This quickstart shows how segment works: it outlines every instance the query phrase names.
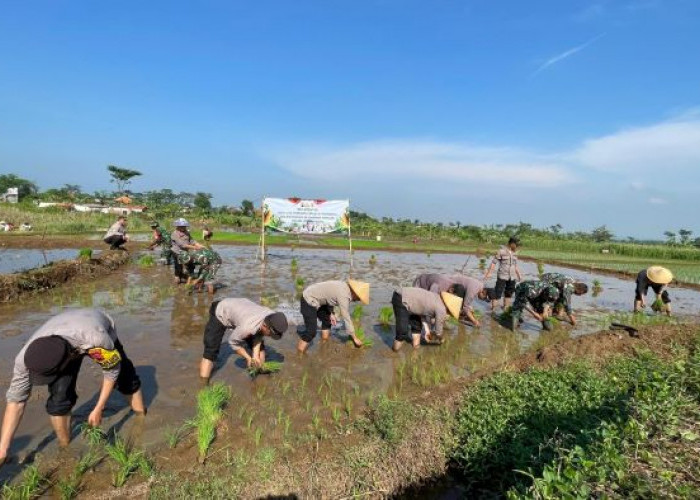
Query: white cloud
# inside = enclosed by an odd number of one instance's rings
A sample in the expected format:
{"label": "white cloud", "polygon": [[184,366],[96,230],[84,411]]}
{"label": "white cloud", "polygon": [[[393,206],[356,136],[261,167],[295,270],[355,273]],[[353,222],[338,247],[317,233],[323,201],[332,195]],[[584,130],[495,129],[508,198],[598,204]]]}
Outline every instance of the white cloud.
{"label": "white cloud", "polygon": [[539,66],[532,74],[531,77],[533,77],[549,67],[566,59],[583,50],[601,38],[605,34],[601,34],[593,38],[582,44],[567,50],[557,55],[552,57]]}
{"label": "white cloud", "polygon": [[434,180],[454,183],[532,186],[549,188],[570,184],[577,180],[572,171],[552,158],[517,149],[478,147],[445,142],[405,140],[393,140],[361,143],[334,149],[317,147],[283,151],[274,155],[277,162],[298,175],[307,178],[330,178],[344,180],[352,180],[364,175],[370,175],[374,178],[413,180]]}
{"label": "white cloud", "polygon": [[669,203],[666,199],[658,197],[650,197],[648,201],[649,201],[650,204],[657,205],[665,205]]}
{"label": "white cloud", "polygon": [[697,169],[700,164],[700,120],[691,114],[679,120],[673,120],[645,127],[632,128],[605,136],[587,140],[570,156],[570,160],[585,166],[600,170],[618,172],[657,172],[661,175],[667,175],[671,169]]}

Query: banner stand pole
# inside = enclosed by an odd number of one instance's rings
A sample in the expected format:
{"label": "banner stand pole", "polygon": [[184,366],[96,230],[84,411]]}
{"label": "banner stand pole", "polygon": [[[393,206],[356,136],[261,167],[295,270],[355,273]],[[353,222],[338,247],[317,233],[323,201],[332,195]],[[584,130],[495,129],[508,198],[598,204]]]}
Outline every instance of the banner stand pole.
{"label": "banner stand pole", "polygon": [[264,262],[266,258],[265,237],[265,223],[264,202],[265,198],[263,198],[261,202],[261,254],[260,259],[261,257],[261,262]]}
{"label": "banner stand pole", "polygon": [[[350,265],[351,271],[353,268],[353,249],[352,245],[351,226],[351,222],[349,214],[349,208],[348,211],[348,235],[349,243],[350,261]],[[349,199],[348,201],[348,207],[349,205]]]}

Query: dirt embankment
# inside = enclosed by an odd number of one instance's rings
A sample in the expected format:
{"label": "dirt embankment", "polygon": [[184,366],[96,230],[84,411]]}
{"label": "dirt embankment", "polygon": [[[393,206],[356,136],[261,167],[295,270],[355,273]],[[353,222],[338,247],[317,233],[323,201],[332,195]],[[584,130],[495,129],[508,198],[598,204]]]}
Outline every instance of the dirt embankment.
{"label": "dirt embankment", "polygon": [[[381,498],[392,497],[443,477],[449,469],[449,442],[456,413],[465,390],[479,380],[500,371],[522,372],[535,368],[548,368],[579,360],[589,361],[593,366],[601,366],[616,356],[634,356],[639,349],[648,349],[663,358],[673,359],[674,345],[689,345],[698,333],[698,325],[672,325],[641,328],[638,337],[631,337],[625,332],[605,331],[548,346],[496,366],[489,367],[461,380],[430,389],[406,402],[409,412],[399,441],[390,444],[376,435],[363,433],[359,428],[297,447],[273,464],[265,478],[252,474],[229,484],[231,495],[243,498],[268,497],[303,498]],[[169,479],[162,477],[151,482],[133,486],[131,493],[119,492],[126,497],[148,497],[144,490],[149,490],[152,497],[161,498],[167,491],[185,494],[180,488],[186,483],[204,483],[213,477],[221,478],[231,473],[230,465],[212,460],[204,467],[195,467],[197,452],[193,442],[175,450],[162,450],[158,455],[158,467]],[[218,447],[226,447],[229,433],[239,429],[219,429]]]}
{"label": "dirt embankment", "polygon": [[19,273],[0,275],[0,302],[11,302],[17,300],[29,294],[49,290],[76,279],[93,278],[107,274],[130,261],[130,254],[125,251],[105,251],[95,258],[85,259],[62,260],[54,262],[46,266]]}

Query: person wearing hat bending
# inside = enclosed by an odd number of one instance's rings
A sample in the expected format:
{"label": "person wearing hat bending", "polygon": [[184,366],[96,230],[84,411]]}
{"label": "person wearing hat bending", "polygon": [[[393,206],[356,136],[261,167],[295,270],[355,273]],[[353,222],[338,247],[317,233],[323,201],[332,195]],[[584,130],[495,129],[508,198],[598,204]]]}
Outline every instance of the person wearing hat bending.
{"label": "person wearing hat bending", "polygon": [[119,216],[116,222],[110,226],[103,240],[105,243],[110,245],[110,249],[113,250],[122,249],[122,245],[129,241],[129,237],[126,232],[127,220],[126,216]]}
{"label": "person wearing hat bending", "polygon": [[551,311],[551,307],[560,299],[560,291],[555,285],[544,281],[531,280],[522,282],[516,287],[513,305],[510,311],[510,325],[508,325],[512,331],[516,330],[522,321],[522,313],[526,310],[532,314],[537,320],[541,322],[544,330],[551,330],[551,324],[548,319]]}
{"label": "person wearing hat bending", "polygon": [[[392,303],[396,324],[396,332],[392,350],[398,351],[404,342],[410,342],[415,349],[420,346],[421,332],[412,332],[411,324],[420,323],[427,342],[441,342],[444,324],[448,313],[458,320],[462,304],[462,298],[447,292],[436,294],[418,287],[404,287],[396,290],[392,296]],[[435,325],[435,336],[432,335],[430,324],[434,321]]]}
{"label": "person wearing hat bending", "polygon": [[666,313],[669,317],[671,314],[671,301],[666,287],[673,279],[673,275],[671,271],[661,266],[652,266],[647,269],[640,271],[637,276],[636,281],[634,308],[634,312],[640,312],[646,305],[644,301],[650,287],[655,292],[657,301],[660,300],[663,304],[660,311]]}
{"label": "person wearing hat bending", "polygon": [[203,341],[204,349],[199,371],[202,384],[208,384],[213,368],[218,356],[224,334],[227,329],[233,329],[228,340],[234,352],[245,359],[248,367],[261,367],[265,361],[265,346],[263,340],[264,336],[279,340],[288,327],[288,322],[286,317],[283,313],[274,311],[244,298],[228,298],[212,302],[209,313],[209,319],[204,331]]}
{"label": "person wearing hat bending", "polygon": [[484,283],[477,279],[461,274],[456,274],[448,277],[455,283],[464,287],[465,293],[461,313],[467,320],[471,322],[474,327],[479,327],[480,323],[474,314],[474,310],[472,306],[475,298],[484,301],[488,301],[492,298],[488,288],[484,288]]}
{"label": "person wearing hat bending", "polygon": [[486,300],[486,292],[482,292],[484,284],[480,281],[463,275],[456,275],[452,276],[443,274],[421,274],[413,281],[413,287],[421,288],[432,292],[438,294],[442,292],[447,292],[455,295],[463,299],[462,313],[476,328],[481,325],[474,315],[471,304],[476,296],[482,297]]}
{"label": "person wearing hat bending", "polygon": [[498,265],[498,269],[496,275],[496,282],[492,296],[492,311],[496,308],[498,302],[503,296],[503,309],[507,308],[514,293],[516,284],[523,279],[517,264],[517,250],[520,245],[520,239],[514,236],[509,239],[507,246],[501,247],[494,257],[490,265],[483,278],[484,283],[488,280],[494,268]]}
{"label": "person wearing hat bending", "polygon": [[369,304],[369,294],[370,288],[369,283],[353,280],[346,281],[329,281],[312,284],[303,291],[300,301],[300,308],[304,321],[306,329],[300,336],[297,346],[299,352],[304,353],[317,333],[317,321],[321,320],[321,332],[322,340],[327,340],[330,336],[331,326],[335,325],[337,320],[332,308],[337,307],[344,322],[346,330],[356,347],[362,347],[363,343],[356,335],[349,309],[351,302],[359,301],[365,304]]}
{"label": "person wearing hat bending", "polygon": [[[188,229],[190,225],[188,221],[182,217],[173,222],[175,229],[171,235],[171,249],[173,253],[174,261],[174,272],[177,284],[186,282],[187,276],[183,270],[183,266],[178,258],[182,252],[200,250],[206,248],[194,240],[191,236]],[[188,274],[191,275],[194,270],[194,264],[188,264]]]}
{"label": "person wearing hat bending", "polygon": [[159,225],[159,221],[153,221],[150,225],[153,231],[153,239],[148,248],[152,250],[157,246],[161,246],[161,258],[165,259],[166,265],[170,265],[173,260],[173,253],[171,247],[172,246],[171,235]]}
{"label": "person wearing hat bending", "polygon": [[30,337],[15,359],[13,374],[6,396],[7,403],[0,433],[0,465],[6,460],[11,442],[21,420],[33,385],[48,385],[49,398],[46,403],[46,409],[60,446],[64,447],[69,444],[71,411],[77,401],[76,384],[83,359],[86,355],[102,368],[104,377],[96,405],[89,415],[87,423],[93,426],[100,426],[103,410],[114,387],[125,396],[134,412],[141,414],[146,412],[140,387],[141,383],[117,336],[113,320],[110,316],[96,309],[77,309],[64,312],[48,320]]}
{"label": "person wearing hat bending", "polygon": [[557,287],[559,291],[559,298],[556,302],[553,307],[555,314],[562,308],[572,326],[576,326],[576,319],[573,313],[572,302],[572,295],[582,296],[588,292],[588,286],[584,283],[576,280],[572,277],[561,273],[546,273],[541,276],[540,280],[544,282],[549,283]]}

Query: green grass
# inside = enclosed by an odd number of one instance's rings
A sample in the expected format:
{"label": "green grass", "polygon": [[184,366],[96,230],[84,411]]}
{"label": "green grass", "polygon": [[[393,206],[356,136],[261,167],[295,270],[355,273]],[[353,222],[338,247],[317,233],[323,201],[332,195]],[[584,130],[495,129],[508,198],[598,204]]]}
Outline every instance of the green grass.
{"label": "green grass", "polygon": [[700,435],[700,338],[690,350],[679,350],[673,364],[642,351],[634,358],[616,359],[599,371],[585,364],[571,364],[558,368],[517,373],[500,373],[480,382],[466,392],[456,418],[454,444],[450,454],[467,490],[465,494],[501,495],[506,491],[509,498],[668,497],[690,497],[697,487],[692,479],[700,470],[700,462],[695,447]]}
{"label": "green grass", "polygon": [[223,415],[223,410],[230,399],[232,394],[231,388],[221,383],[217,383],[203,389],[198,393],[197,400],[197,412],[190,424],[196,429],[199,458],[200,463],[204,463],[209,448],[213,442],[216,436],[216,428],[219,421]]}
{"label": "green grass", "polygon": [[37,498],[46,485],[46,479],[41,473],[37,465],[33,464],[25,468],[18,484],[14,485],[4,484],[1,491],[2,500],[28,500],[33,498]]}
{"label": "green grass", "polygon": [[398,443],[404,431],[406,426],[410,424],[411,418],[411,409],[409,404],[404,401],[391,399],[384,395],[379,395],[369,401],[368,407],[364,418],[360,419],[357,424],[365,433],[376,436],[390,445],[394,445]]}

